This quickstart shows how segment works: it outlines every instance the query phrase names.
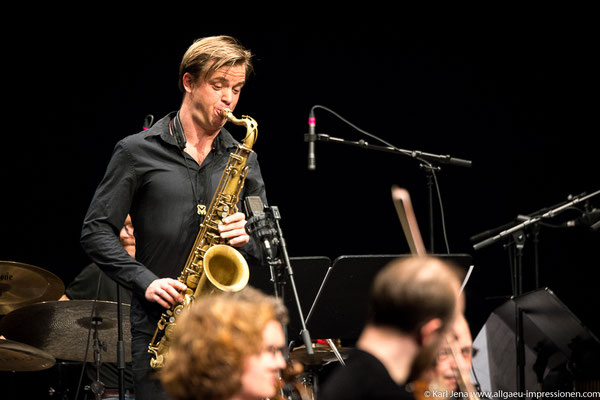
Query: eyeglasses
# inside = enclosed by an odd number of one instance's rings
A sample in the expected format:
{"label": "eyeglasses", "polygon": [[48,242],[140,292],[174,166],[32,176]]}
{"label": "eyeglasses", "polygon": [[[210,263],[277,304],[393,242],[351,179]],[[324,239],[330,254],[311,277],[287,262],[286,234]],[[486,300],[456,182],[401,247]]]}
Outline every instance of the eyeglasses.
{"label": "eyeglasses", "polygon": [[273,357],[276,357],[279,352],[285,360],[287,358],[289,354],[289,350],[287,346],[283,346],[279,347],[275,346],[266,346],[263,350],[263,354],[268,354]]}
{"label": "eyeglasses", "polygon": [[[478,352],[478,349],[471,347],[464,347],[460,349],[460,351],[461,355],[465,358],[470,358],[475,357]],[[444,360],[451,356],[452,356],[452,352],[450,348],[443,348],[439,351],[438,355],[438,359],[440,360]]]}

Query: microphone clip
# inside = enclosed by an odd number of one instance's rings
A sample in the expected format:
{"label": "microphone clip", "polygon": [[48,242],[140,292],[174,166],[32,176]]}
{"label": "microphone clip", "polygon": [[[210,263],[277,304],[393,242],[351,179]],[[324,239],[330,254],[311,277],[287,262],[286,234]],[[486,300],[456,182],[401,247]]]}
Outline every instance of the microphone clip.
{"label": "microphone clip", "polygon": [[305,133],[304,136],[304,142],[309,142],[307,143],[316,142],[318,139],[318,135],[313,133]]}

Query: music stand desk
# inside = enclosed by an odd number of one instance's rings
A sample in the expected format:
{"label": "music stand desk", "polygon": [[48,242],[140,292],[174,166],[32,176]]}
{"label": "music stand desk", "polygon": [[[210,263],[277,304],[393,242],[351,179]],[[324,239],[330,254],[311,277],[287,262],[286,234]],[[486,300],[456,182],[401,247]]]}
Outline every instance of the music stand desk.
{"label": "music stand desk", "polygon": [[[358,339],[365,323],[371,285],[377,273],[393,259],[411,257],[412,255],[403,254],[397,255],[347,255],[338,257],[327,271],[319,292],[307,317],[306,324],[313,340],[331,338],[340,339],[344,342],[353,343]],[[439,258],[446,259],[466,269],[471,265],[472,257],[467,254],[458,254],[454,255],[431,255]]]}

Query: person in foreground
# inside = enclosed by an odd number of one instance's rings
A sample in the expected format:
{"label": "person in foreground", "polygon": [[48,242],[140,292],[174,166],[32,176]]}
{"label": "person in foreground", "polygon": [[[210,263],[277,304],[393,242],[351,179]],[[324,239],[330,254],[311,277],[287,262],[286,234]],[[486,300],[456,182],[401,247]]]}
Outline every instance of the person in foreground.
{"label": "person in foreground", "polygon": [[201,399],[222,400],[259,400],[275,396],[281,370],[287,366],[283,353],[286,348],[284,332],[282,327],[287,321],[287,311],[280,301],[248,286],[239,293],[225,293],[203,297],[193,303],[175,327],[170,344],[170,355],[160,373],[160,378],[163,388],[173,400],[197,400]]}
{"label": "person in foreground", "polygon": [[338,367],[323,383],[318,394],[319,400],[344,399],[405,399],[414,398],[413,394],[406,390],[405,386],[411,376],[419,376],[422,371],[434,364],[444,335],[464,306],[459,297],[460,283],[458,269],[449,263],[433,257],[412,257],[407,259],[395,260],[378,273],[372,286],[366,323],[357,342],[355,350],[350,354],[345,366]]}

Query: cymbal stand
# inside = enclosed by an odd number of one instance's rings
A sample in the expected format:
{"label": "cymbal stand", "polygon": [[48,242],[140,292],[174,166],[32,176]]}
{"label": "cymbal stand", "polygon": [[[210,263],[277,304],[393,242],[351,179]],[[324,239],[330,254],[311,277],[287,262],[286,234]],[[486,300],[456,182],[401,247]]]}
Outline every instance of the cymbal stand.
{"label": "cymbal stand", "polygon": [[122,316],[121,307],[120,290],[120,286],[117,282],[116,285],[117,315],[118,329],[117,354],[117,366],[119,375],[118,379],[119,400],[124,400],[124,377],[125,365],[124,346],[123,335]]}
{"label": "cymbal stand", "polygon": [[102,323],[102,318],[96,316],[92,318],[92,325],[94,329],[93,339],[94,357],[94,361],[96,369],[96,379],[90,386],[92,393],[94,393],[96,400],[100,400],[104,391],[105,387],[104,383],[100,379],[101,357],[101,352],[107,350],[106,343],[100,341],[98,333],[98,328]]}

